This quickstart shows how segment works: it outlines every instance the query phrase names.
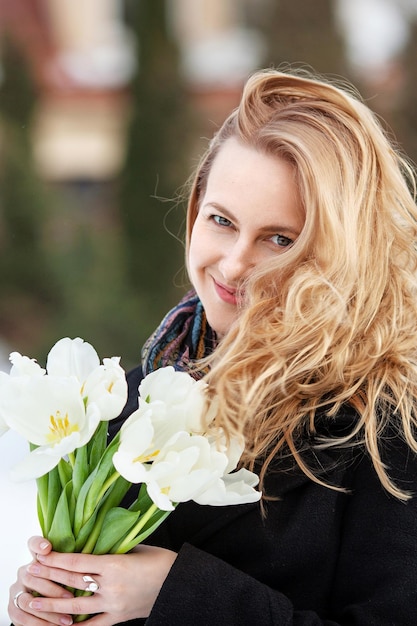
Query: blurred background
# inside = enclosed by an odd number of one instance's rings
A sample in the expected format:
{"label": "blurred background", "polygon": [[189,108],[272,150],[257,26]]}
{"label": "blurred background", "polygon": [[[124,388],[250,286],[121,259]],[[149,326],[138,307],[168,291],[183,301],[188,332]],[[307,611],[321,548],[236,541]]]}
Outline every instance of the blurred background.
{"label": "blurred background", "polygon": [[80,336],[93,343],[101,356],[120,355],[126,368],[138,362],[142,342],[188,286],[183,263],[184,185],[214,131],[238,101],[243,82],[254,69],[284,63],[311,66],[319,72],[345,76],[355,83],[371,106],[387,120],[401,146],[417,161],[417,97],[416,30],[417,0],[169,0],[21,0],[0,0],[0,346],[7,357],[10,348],[44,361],[49,348],[60,336]]}
{"label": "blurred background", "polygon": [[[322,73],[345,77],[355,84],[371,107],[385,120],[390,133],[412,160],[417,162],[417,0],[156,0],[0,0],[0,369],[8,369],[8,354],[12,349],[37,358],[42,365],[51,346],[62,336],[80,336],[94,345],[101,357],[119,355],[126,370],[138,362],[142,343],[167,311],[189,287],[184,269],[182,240],[185,213],[186,183],[209,139],[229,112],[237,105],[244,80],[256,68],[286,64],[309,66]],[[13,458],[24,450],[9,432],[0,442],[0,497],[8,512],[1,527],[0,626],[7,624],[7,589],[15,574],[15,564],[27,559],[24,542],[36,526],[33,486],[9,484],[6,474]]]}

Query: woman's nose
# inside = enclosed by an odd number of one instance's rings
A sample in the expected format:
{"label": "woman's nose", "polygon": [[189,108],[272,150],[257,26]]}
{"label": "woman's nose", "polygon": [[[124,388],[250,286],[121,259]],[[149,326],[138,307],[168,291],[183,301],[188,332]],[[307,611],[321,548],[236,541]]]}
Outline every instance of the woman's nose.
{"label": "woman's nose", "polygon": [[251,270],[256,264],[255,253],[252,246],[248,243],[237,241],[234,244],[224,250],[222,258],[219,264],[219,268],[224,278],[226,283],[231,284],[235,283],[247,277]]}

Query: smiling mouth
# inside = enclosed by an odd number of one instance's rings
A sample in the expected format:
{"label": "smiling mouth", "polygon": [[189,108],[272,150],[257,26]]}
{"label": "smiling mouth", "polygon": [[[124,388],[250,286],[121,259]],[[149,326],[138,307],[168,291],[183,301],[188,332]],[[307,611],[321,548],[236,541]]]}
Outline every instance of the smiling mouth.
{"label": "smiling mouth", "polygon": [[224,285],[220,283],[213,279],[215,289],[217,294],[223,302],[236,306],[240,303],[242,299],[242,295],[236,288],[232,288]]}

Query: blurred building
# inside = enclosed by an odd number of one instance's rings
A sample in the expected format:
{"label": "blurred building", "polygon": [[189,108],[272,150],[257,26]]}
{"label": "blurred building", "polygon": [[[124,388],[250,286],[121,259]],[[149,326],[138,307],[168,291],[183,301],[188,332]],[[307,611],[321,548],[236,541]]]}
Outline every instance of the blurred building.
{"label": "blurred building", "polygon": [[[121,0],[84,0],[80,3],[67,0],[0,0],[0,29],[11,34],[24,52],[40,90],[33,130],[35,156],[41,175],[53,180],[78,179],[107,180],[118,172],[124,157],[124,135],[129,114],[128,86],[136,68],[136,43],[124,20],[125,3]],[[237,102],[243,80],[264,58],[264,42],[261,33],[247,26],[256,12],[265,11],[273,0],[167,0],[168,21],[181,49],[183,75],[190,87],[195,104],[204,115],[219,121]],[[397,55],[407,37],[407,20],[416,13],[415,0],[334,0],[336,18],[346,37],[347,48],[352,64],[372,76],[383,76],[385,70],[392,71],[391,59]]]}
{"label": "blurred building", "polygon": [[11,35],[24,52],[39,91],[33,127],[34,151],[40,173],[48,179],[99,179],[111,177],[120,165],[123,153],[124,109],[126,105],[126,87],[135,69],[134,43],[123,23],[122,4],[116,0],[87,0],[77,4],[69,0],[18,0],[11,2],[4,0],[0,4],[0,21],[4,31]]}
{"label": "blurred building", "polygon": [[[136,43],[124,20],[124,3],[119,0],[85,0],[81,3],[65,0],[0,0],[0,29],[11,36],[23,51],[39,89],[39,94],[33,126],[33,134],[35,157],[41,175],[52,180],[84,179],[101,180],[111,178],[118,172],[124,157],[124,134],[129,113],[128,85],[136,69]],[[238,2],[234,0],[167,0],[169,24],[180,45],[184,76],[196,98],[196,105],[221,117],[236,103],[243,78],[258,65],[262,49],[261,36],[245,27],[244,7],[254,1]]]}

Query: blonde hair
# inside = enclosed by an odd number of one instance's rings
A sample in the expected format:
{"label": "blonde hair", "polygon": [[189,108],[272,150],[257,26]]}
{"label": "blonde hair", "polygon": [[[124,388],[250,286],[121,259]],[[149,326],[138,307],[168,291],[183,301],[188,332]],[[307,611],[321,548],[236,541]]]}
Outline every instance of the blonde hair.
{"label": "blonde hair", "polygon": [[417,213],[414,199],[415,181],[412,169],[391,142],[376,117],[350,87],[333,84],[310,74],[269,70],[256,72],[246,83],[239,108],[230,115],[212,141],[195,175],[188,206],[187,243],[191,234],[211,166],[224,141],[231,136],[265,153],[286,159],[293,165],[305,212],[305,226],[292,248],[269,263],[256,268],[244,289],[248,297],[238,319],[210,359],[209,387],[220,400],[218,422],[229,434],[242,434],[246,440],[245,463],[252,467],[259,461],[263,462],[262,478],[274,456],[288,450],[306,474],[318,482],[322,481],[305,463],[298,447],[304,436],[315,435],[318,414],[331,422],[346,403],[355,409],[358,420],[344,437],[321,436],[319,446],[351,446],[364,441],[382,485],[394,495],[405,500],[409,495],[392,481],[381,457],[383,429],[393,422],[412,450],[417,451],[416,430],[417,370],[417,252]]}

